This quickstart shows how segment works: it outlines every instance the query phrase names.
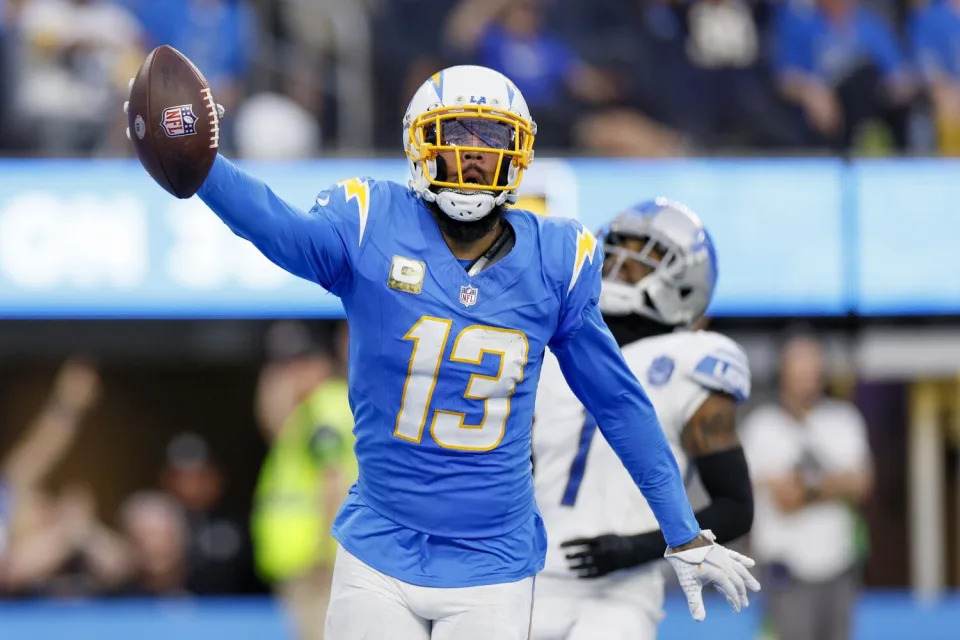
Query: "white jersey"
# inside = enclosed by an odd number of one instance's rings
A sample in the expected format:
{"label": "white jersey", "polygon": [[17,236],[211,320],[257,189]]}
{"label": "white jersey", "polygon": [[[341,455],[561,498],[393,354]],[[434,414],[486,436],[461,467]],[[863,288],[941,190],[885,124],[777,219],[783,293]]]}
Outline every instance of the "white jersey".
{"label": "white jersey", "polygon": [[[559,546],[562,541],[605,534],[635,534],[659,528],[658,523],[635,483],[564,380],[556,359],[548,351],[544,360],[536,402],[533,442],[536,499],[547,529],[549,544],[544,574],[574,578]],[[749,364],[742,348],[727,337],[708,331],[680,331],[637,341],[621,349],[627,364],[644,387],[657,413],[682,474],[687,477],[689,464],[679,442],[683,428],[711,392],[723,392],[743,402],[750,394]]]}

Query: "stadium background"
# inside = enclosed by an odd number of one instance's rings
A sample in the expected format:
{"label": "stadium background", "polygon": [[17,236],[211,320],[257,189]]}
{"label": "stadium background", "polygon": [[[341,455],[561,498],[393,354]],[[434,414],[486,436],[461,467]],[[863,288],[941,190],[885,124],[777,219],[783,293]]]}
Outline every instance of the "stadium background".
{"label": "stadium background", "polygon": [[[791,52],[784,43],[792,14],[812,10],[810,4],[754,0],[620,1],[264,0],[0,0],[0,263],[0,453],[11,451],[42,404],[59,363],[78,354],[96,359],[103,394],[46,484],[49,491],[88,486],[98,518],[115,529],[123,501],[136,491],[157,486],[170,440],[186,431],[200,435],[226,479],[223,507],[245,524],[257,472],[267,450],[254,420],[253,401],[268,329],[275,318],[305,318],[320,341],[332,341],[337,299],[282,273],[231,234],[195,200],[179,202],[162,193],[129,155],[119,108],[126,83],[147,50],[164,41],[179,47],[203,69],[228,111],[225,149],[292,202],[306,204],[326,185],[355,174],[404,181],[399,122],[407,98],[420,80],[447,63],[475,61],[518,72],[541,130],[537,159],[522,185],[525,204],[545,214],[574,216],[593,229],[626,205],[658,194],[678,198],[702,214],[718,245],[721,275],[710,324],[740,341],[750,354],[758,400],[773,397],[778,338],[799,320],[817,332],[826,348],[832,392],[855,401],[867,419],[878,482],[864,512],[870,543],[855,638],[952,638],[960,621],[960,322],[960,275],[957,161],[951,159],[956,115],[931,87],[917,22],[926,5],[880,0],[859,5],[888,24],[900,62],[871,57],[869,46],[844,50],[849,68],[877,67],[898,98],[853,121],[858,106],[844,102],[850,135],[817,133],[779,91]],[[283,614],[251,572],[202,597],[106,598],[79,591],[0,592],[0,637],[283,637]],[[758,606],[735,618],[713,601],[708,625],[693,629],[681,603],[672,598],[662,637],[758,637]],[[525,29],[532,34],[522,48],[509,35]]]}

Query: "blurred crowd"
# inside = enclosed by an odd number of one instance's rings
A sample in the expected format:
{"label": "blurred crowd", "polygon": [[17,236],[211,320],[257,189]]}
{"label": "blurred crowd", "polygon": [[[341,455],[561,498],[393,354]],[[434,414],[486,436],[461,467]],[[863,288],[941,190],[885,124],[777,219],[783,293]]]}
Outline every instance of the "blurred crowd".
{"label": "blurred crowd", "polygon": [[104,390],[97,368],[89,363],[73,359],[60,367],[46,401],[12,448],[0,461],[0,478],[4,499],[0,514],[0,597],[70,597],[116,595],[166,595],[239,593],[256,589],[248,559],[247,527],[243,520],[220,510],[224,478],[203,437],[187,432],[174,437],[167,446],[163,466],[158,470],[155,486],[131,492],[113,518],[101,513],[92,489],[79,478],[54,488],[49,478],[72,449]]}
{"label": "blurred crowd", "polygon": [[115,513],[107,513],[83,475],[56,473],[77,446],[84,429],[96,429],[98,403],[111,392],[93,363],[77,358],[62,364],[45,398],[28,426],[2,425],[18,436],[0,456],[0,597],[171,596],[259,593],[272,585],[307,628],[323,627],[313,618],[329,584],[334,546],[328,533],[334,515],[356,475],[345,372],[346,329],[342,324],[334,340],[323,340],[308,325],[280,321],[267,332],[265,359],[251,406],[267,450],[253,496],[243,495],[242,508],[234,510],[224,498],[229,477],[203,433],[181,432],[169,440],[150,486],[124,487],[126,493]]}
{"label": "blurred crowd", "polygon": [[441,67],[458,63],[479,63],[507,73],[521,88],[540,127],[538,150],[562,153],[650,156],[761,150],[765,152],[956,153],[960,150],[960,63],[954,52],[960,44],[960,0],[407,0],[0,0],[0,153],[48,155],[128,155],[119,105],[145,53],[160,43],[172,44],[197,62],[228,111],[225,138],[229,152],[253,158],[301,158],[329,152],[396,153],[403,110],[415,87]]}
{"label": "blurred crowd", "polygon": [[[288,319],[271,324],[264,334],[263,358],[249,406],[266,450],[256,474],[255,488],[235,504],[225,498],[226,488],[239,469],[220,463],[226,452],[214,449],[205,431],[178,433],[166,442],[159,464],[147,473],[148,483],[130,487],[121,480],[119,508],[109,514],[84,473],[56,473],[73,451],[82,446],[82,430],[97,430],[99,404],[128,401],[106,383],[93,363],[76,358],[61,365],[28,426],[0,424],[0,431],[18,434],[0,453],[0,598],[122,596],[193,596],[261,593],[269,588],[279,597],[300,640],[321,640],[336,545],[329,532],[336,512],[357,475],[346,375],[348,332],[344,322],[311,325]],[[869,549],[868,529],[860,508],[870,497],[875,477],[870,430],[858,407],[840,398],[850,391],[827,395],[827,358],[816,335],[806,329],[790,331],[782,342],[775,379],[754,380],[765,391],[747,410],[740,432],[754,485],[755,512],[748,550],[762,565],[765,618],[781,639],[846,638]],[[124,451],[109,446],[95,463],[108,469]],[[151,461],[141,454],[132,464],[149,466]],[[203,402],[219,402],[198,389]]]}

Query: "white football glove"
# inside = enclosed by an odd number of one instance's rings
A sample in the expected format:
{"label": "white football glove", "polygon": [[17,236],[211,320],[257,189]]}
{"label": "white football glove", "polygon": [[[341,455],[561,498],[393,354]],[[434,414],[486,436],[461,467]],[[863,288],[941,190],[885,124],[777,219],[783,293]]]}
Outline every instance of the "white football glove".
{"label": "white football glove", "polygon": [[726,598],[735,612],[740,612],[741,608],[749,606],[747,590],[760,591],[760,584],[747,570],[756,564],[752,559],[715,543],[715,535],[709,530],[704,530],[700,533],[714,544],[678,552],[666,552],[665,557],[677,574],[680,585],[686,596],[690,612],[693,618],[698,621],[704,620],[706,615],[702,594],[702,587],[711,583]]}
{"label": "white football glove", "polygon": [[[221,104],[217,103],[218,116],[222,120],[225,114],[225,108]],[[123,111],[126,116],[129,110],[129,100],[123,102]],[[128,83],[128,89],[132,91],[133,85],[136,79],[131,78]],[[129,127],[126,127],[126,135],[127,139],[132,141],[131,134]]]}

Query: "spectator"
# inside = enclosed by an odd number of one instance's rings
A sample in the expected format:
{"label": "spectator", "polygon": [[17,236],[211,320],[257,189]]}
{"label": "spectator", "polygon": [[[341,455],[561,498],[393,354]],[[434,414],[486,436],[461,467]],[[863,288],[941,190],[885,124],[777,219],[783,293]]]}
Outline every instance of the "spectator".
{"label": "spectator", "polygon": [[55,498],[47,495],[37,496],[28,505],[18,509],[15,536],[0,582],[11,593],[25,595],[68,596],[102,595],[110,592],[123,581],[127,565],[127,550],[121,539],[97,519],[95,502],[89,490],[81,486],[74,486],[67,489]]}
{"label": "spectator", "polygon": [[[587,109],[610,105],[618,96],[617,86],[605,73],[581,60],[568,44],[548,31],[544,23],[545,18],[542,0],[463,0],[450,15],[446,29],[447,42],[452,49],[475,63],[496,69],[514,81],[523,93],[538,125],[538,148],[564,148],[571,144],[571,125],[587,113]],[[583,141],[590,145],[599,139],[617,144],[617,140],[632,139],[636,127],[643,127],[642,137],[655,134],[655,125],[645,126],[639,116],[629,118],[620,112],[611,123],[594,123],[594,134]]]}
{"label": "spectator", "polygon": [[[566,41],[555,36],[547,27],[543,0],[506,1],[462,0],[450,15],[446,29],[446,39],[451,49],[473,62],[495,68],[514,80],[523,91],[538,126],[538,149],[567,149],[574,145],[586,152],[628,156],[669,156],[682,154],[684,143],[680,135],[622,102],[620,88],[608,72],[583,61]],[[587,15],[593,16],[593,5]]]}
{"label": "spectator", "polygon": [[8,489],[1,476],[0,478],[0,559],[4,558],[4,552],[7,547],[8,537],[8,526],[11,519],[12,511],[12,506]]}
{"label": "spectator", "polygon": [[906,149],[908,108],[915,93],[914,83],[895,36],[885,21],[870,8],[859,6],[856,0],[817,0],[816,6],[810,9],[794,6],[783,7],[777,21],[775,62],[781,92],[787,100],[799,106],[809,127],[817,138],[838,149],[850,149],[860,126],[872,119],[882,120],[889,128],[898,149]]}
{"label": "spectator", "polygon": [[169,44],[187,55],[204,74],[213,89],[216,100],[230,111],[244,95],[246,78],[257,47],[256,21],[246,0],[128,0],[146,29],[148,45],[152,48],[161,44]]}
{"label": "spectator", "polygon": [[[379,2],[330,0],[280,0],[276,3],[277,29],[282,35],[277,51],[276,75],[280,82],[270,88],[277,89],[317,119],[327,142],[335,140],[341,148],[360,149],[369,146],[375,133],[377,105],[382,113],[393,115],[391,140],[396,141],[398,120],[404,109],[398,105],[395,92],[407,69],[418,64],[414,51],[428,47],[436,32],[427,20],[406,30],[403,25],[411,24],[412,16],[406,16],[397,4],[419,4],[430,9],[428,17],[443,12],[442,4],[425,0]],[[372,67],[381,52],[398,41],[406,43],[405,51],[392,62],[400,68],[395,75],[377,75],[373,83],[369,75],[377,71]],[[403,20],[390,24],[386,32],[378,31],[370,8],[371,4]],[[415,31],[418,37],[409,37]]]}
{"label": "spectator", "polygon": [[82,361],[74,360],[65,363],[57,373],[52,390],[41,411],[0,465],[0,590],[21,594],[77,595],[109,591],[122,579],[125,559],[123,544],[96,518],[94,498],[84,486],[73,486],[57,495],[51,494],[44,486],[45,481],[73,444],[82,421],[100,395],[100,379],[95,369]]}
{"label": "spectator", "polygon": [[120,509],[121,526],[131,548],[131,557],[128,569],[128,582],[121,591],[124,595],[146,595],[171,596],[188,594],[188,525],[182,507],[170,496],[161,492],[148,491],[135,494],[126,499]]}
{"label": "spectator", "polygon": [[682,104],[678,104],[675,112],[686,115],[682,128],[694,135],[696,141],[709,149],[724,146],[803,146],[804,140],[801,132],[772,88],[769,76],[761,61],[761,35],[759,21],[765,10],[765,3],[749,0],[693,0],[673,5],[680,14],[685,28],[684,57],[686,61],[680,77],[671,78],[681,92],[686,89]]}
{"label": "spectator", "polygon": [[7,135],[10,128],[9,119],[9,113],[13,92],[13,77],[16,67],[13,63],[12,46],[12,34],[9,29],[13,10],[6,0],[0,0],[0,150],[12,147],[7,141]]}
{"label": "spectator", "polygon": [[[376,10],[372,16],[373,48],[376,82],[375,90],[378,109],[376,115],[376,140],[379,147],[394,148],[397,143],[398,133],[403,114],[409,101],[422,82],[438,70],[448,66],[441,53],[443,25],[454,2],[450,0],[389,0],[376,3]],[[415,32],[418,37],[409,37]]]}
{"label": "spectator", "polygon": [[117,134],[116,104],[122,101],[127,89],[127,80],[135,74],[143,58],[140,42],[140,29],[134,17],[125,9],[105,0],[34,0],[23,6],[18,17],[23,49],[23,69],[18,101],[19,118],[27,122],[41,150],[48,153],[70,153],[126,149],[122,133]]}
{"label": "spectator", "polygon": [[945,0],[938,2],[932,2],[915,10],[910,19],[910,31],[913,50],[931,102],[937,127],[940,151],[944,154],[954,156],[960,155],[960,59],[956,54],[960,45],[960,0]]}
{"label": "spectator", "polygon": [[228,512],[223,503],[223,475],[221,469],[211,458],[207,443],[194,433],[176,435],[166,448],[166,462],[161,472],[161,483],[164,489],[180,503],[186,521],[188,554],[186,588],[189,592],[197,595],[242,593],[251,591],[254,585],[251,552],[246,528],[239,517]]}
{"label": "spectator", "polygon": [[871,461],[864,420],[852,404],[822,397],[824,384],[821,349],[811,336],[797,335],[788,340],[781,351],[779,404],[762,405],[749,415],[743,427],[743,442],[755,484],[755,517],[752,533],[753,557],[766,565],[766,578],[763,582],[767,612],[782,640],[804,640],[841,639],[849,636],[851,615],[858,588],[857,518],[851,509],[868,495],[872,484]]}
{"label": "spectator", "polygon": [[28,493],[40,490],[44,480],[66,453],[74,441],[82,421],[99,397],[101,386],[99,375],[93,366],[79,359],[74,359],[63,364],[55,377],[52,390],[39,414],[0,465],[0,475],[17,500],[24,499]]}
{"label": "spectator", "polygon": [[336,369],[328,354],[320,351],[304,326],[298,323],[282,322],[271,327],[267,338],[269,363],[263,371],[258,392],[258,417],[272,447],[261,469],[255,494],[252,527],[257,564],[262,575],[273,583],[293,617],[300,639],[322,638],[336,547],[330,531],[335,516],[351,484],[356,480],[357,468],[353,452],[352,420],[343,363]]}
{"label": "spectator", "polygon": [[321,136],[319,125],[311,113],[289,97],[273,93],[259,93],[244,101],[234,114],[237,153],[245,159],[268,161],[283,160],[288,161],[303,160],[315,157],[320,152]]}

